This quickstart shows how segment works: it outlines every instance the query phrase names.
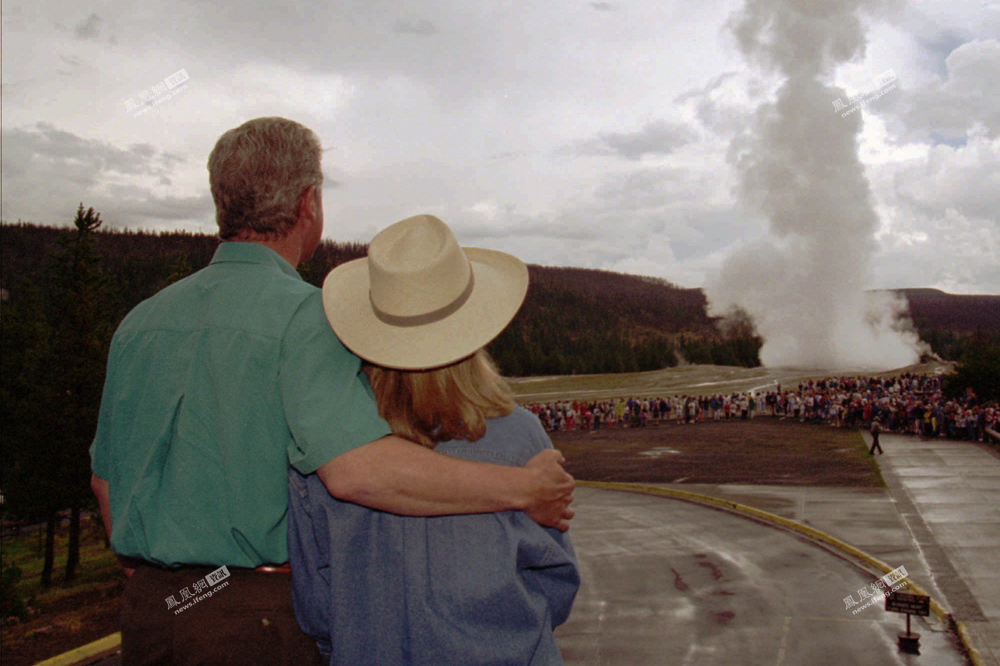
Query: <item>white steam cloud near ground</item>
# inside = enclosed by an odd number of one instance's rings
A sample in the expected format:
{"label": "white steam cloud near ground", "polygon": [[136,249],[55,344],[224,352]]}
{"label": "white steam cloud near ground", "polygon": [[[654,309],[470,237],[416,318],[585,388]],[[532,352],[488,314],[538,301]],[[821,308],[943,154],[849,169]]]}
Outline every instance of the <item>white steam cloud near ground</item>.
{"label": "white steam cloud near ground", "polygon": [[921,345],[906,316],[907,303],[888,292],[865,292],[871,281],[878,218],[858,151],[863,116],[858,112],[843,116],[834,109],[833,101],[849,99],[845,90],[827,84],[836,66],[863,54],[866,42],[861,12],[875,13],[886,7],[880,1],[838,0],[818,4],[809,0],[749,0],[729,24],[741,50],[750,63],[780,73],[782,81],[775,100],[759,107],[747,132],[733,140],[729,154],[740,175],[740,195],[767,218],[769,229],[766,238],[740,248],[727,258],[719,275],[705,286],[714,314],[725,314],[737,305],[751,314],[764,341],[760,356],[765,366],[837,369],[889,369],[917,362]]}

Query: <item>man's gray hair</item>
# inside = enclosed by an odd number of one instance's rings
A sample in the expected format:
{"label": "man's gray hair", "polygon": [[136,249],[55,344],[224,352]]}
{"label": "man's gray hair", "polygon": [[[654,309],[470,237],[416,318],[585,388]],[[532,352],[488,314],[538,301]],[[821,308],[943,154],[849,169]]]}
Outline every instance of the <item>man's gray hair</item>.
{"label": "man's gray hair", "polygon": [[245,231],[274,238],[284,236],[296,222],[298,201],[305,190],[311,186],[322,187],[321,144],[313,131],[298,123],[281,117],[265,117],[251,120],[223,134],[209,156],[208,165],[211,192],[216,206],[216,218],[222,240],[230,239]]}

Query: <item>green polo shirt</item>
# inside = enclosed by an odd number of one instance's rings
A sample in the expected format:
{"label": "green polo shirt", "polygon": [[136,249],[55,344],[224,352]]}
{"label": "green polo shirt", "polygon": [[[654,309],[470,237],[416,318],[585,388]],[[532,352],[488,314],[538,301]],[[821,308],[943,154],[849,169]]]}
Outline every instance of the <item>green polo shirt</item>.
{"label": "green polo shirt", "polygon": [[90,450],[93,473],[109,483],[113,551],[165,565],[199,564],[247,567],[287,561],[287,470],[289,463],[303,473],[311,473],[336,456],[391,432],[379,416],[358,358],[342,347],[324,316],[320,290],[303,281],[293,267],[272,250],[254,243],[225,242],[220,245],[210,265],[140,304],[124,319],[113,337],[96,436]]}

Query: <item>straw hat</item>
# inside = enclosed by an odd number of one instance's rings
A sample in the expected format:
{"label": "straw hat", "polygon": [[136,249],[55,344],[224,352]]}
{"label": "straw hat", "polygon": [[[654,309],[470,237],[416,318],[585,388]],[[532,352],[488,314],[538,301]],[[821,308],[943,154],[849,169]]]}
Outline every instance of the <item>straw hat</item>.
{"label": "straw hat", "polygon": [[511,321],[523,302],[528,287],[528,271],[523,262],[505,253],[485,249],[460,247],[448,225],[432,215],[419,215],[401,221],[379,232],[370,243],[367,257],[340,265],[330,272],[323,283],[323,304],[328,321],[344,345],[360,357],[376,365],[405,370],[431,369],[459,361],[491,342]]}

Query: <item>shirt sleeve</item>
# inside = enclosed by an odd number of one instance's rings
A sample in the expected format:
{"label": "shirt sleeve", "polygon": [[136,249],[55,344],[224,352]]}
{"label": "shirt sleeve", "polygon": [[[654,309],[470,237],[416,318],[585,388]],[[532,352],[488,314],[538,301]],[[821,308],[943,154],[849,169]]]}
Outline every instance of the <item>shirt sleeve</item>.
{"label": "shirt sleeve", "polygon": [[[563,624],[568,618],[580,584],[580,575],[574,549],[569,536],[555,529],[542,527],[520,512],[510,512],[511,519],[520,523],[522,537],[518,548],[518,567],[524,580],[532,587],[541,591],[548,603],[552,628]],[[553,448],[551,440],[538,419],[526,411],[524,420],[530,445],[526,455],[532,455],[542,450]]]}
{"label": "shirt sleeve", "polygon": [[[332,603],[329,575],[324,573],[329,567],[329,543],[330,535],[323,504],[329,501],[327,492],[320,482],[318,491],[314,486],[318,477],[301,475],[293,468],[288,470],[289,496],[288,542],[290,561],[294,564],[291,573],[294,611],[300,627],[304,633],[317,642],[323,655],[329,655],[331,651],[330,633],[332,628],[330,621],[330,610]],[[318,493],[318,502],[313,502],[313,493]]]}
{"label": "shirt sleeve", "polygon": [[117,370],[120,345],[116,335],[110,347],[103,390],[95,436],[89,450],[91,461],[91,470],[94,475],[106,481],[111,479],[113,472],[112,468],[113,452],[113,434],[112,430],[115,388],[117,377]]}
{"label": "shirt sleeve", "polygon": [[522,514],[513,514],[512,518],[520,523],[521,538],[518,550],[518,567],[529,588],[539,590],[547,602],[553,628],[565,623],[569,616],[581,581],[575,552],[568,536],[552,528],[541,527]]}
{"label": "shirt sleeve", "polygon": [[323,312],[320,290],[318,290],[303,301],[293,317],[282,340],[279,379],[286,420],[293,439],[288,448],[288,462],[303,474],[311,473],[336,456],[389,434],[390,428],[378,415],[372,392],[360,368],[360,360],[346,349],[332,331]]}

